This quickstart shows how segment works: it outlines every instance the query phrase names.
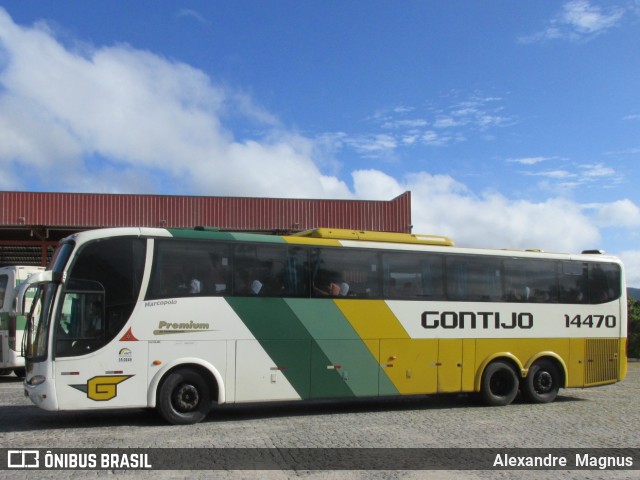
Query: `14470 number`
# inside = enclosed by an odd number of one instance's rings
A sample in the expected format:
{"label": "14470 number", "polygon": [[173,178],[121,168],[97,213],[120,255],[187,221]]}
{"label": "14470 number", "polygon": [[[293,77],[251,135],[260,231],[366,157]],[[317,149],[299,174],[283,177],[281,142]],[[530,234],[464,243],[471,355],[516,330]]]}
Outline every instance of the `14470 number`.
{"label": "14470 number", "polygon": [[615,315],[590,315],[586,316],[578,315],[571,317],[565,314],[566,328],[576,327],[578,328],[582,327],[589,328],[599,328],[603,327],[608,328],[615,328],[616,326],[617,320]]}

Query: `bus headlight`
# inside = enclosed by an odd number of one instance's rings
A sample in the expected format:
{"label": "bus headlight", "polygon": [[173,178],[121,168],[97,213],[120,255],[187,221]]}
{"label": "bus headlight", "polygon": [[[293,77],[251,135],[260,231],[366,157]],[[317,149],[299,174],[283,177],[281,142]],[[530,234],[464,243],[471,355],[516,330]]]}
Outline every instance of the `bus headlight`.
{"label": "bus headlight", "polygon": [[35,375],[27,382],[29,385],[34,386],[40,385],[46,381],[46,377],[41,375]]}

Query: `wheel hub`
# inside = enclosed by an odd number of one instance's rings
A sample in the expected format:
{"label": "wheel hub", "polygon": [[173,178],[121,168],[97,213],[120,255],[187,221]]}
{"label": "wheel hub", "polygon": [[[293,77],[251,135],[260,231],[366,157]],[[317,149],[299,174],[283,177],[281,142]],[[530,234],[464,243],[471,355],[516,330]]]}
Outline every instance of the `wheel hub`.
{"label": "wheel hub", "polygon": [[534,384],[535,390],[539,393],[546,393],[552,390],[553,386],[553,378],[551,374],[547,371],[543,371],[536,375],[534,380]]}
{"label": "wheel hub", "polygon": [[180,386],[176,389],[173,398],[175,408],[182,412],[188,412],[196,409],[200,399],[200,396],[198,390],[194,385],[186,384]]}

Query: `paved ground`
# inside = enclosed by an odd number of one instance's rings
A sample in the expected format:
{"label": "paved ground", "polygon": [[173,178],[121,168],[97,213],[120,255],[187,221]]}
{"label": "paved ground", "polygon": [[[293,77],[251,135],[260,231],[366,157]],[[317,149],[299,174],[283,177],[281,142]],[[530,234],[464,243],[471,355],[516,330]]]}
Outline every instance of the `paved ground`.
{"label": "paved ground", "polygon": [[[628,377],[620,384],[582,390],[563,390],[556,402],[546,405],[532,405],[518,402],[507,407],[486,408],[467,396],[441,396],[386,400],[351,401],[347,403],[323,402],[222,407],[213,412],[207,420],[197,425],[185,426],[166,425],[152,411],[126,410],[91,412],[45,412],[34,407],[22,395],[21,382],[14,377],[0,377],[0,446],[7,448],[129,448],[146,447],[169,448],[206,448],[253,447],[263,448],[340,447],[349,448],[452,447],[539,448],[640,448],[640,363],[630,363]],[[258,478],[363,478],[433,478],[437,479],[534,478],[542,479],[587,478],[639,478],[637,471],[575,471],[571,472],[543,471],[530,472],[460,471],[372,471],[323,472],[269,471],[265,472],[243,471],[186,472],[182,471],[124,472],[97,471],[51,472],[12,472],[11,478],[89,478],[121,476],[128,478]],[[0,471],[7,479],[9,473]]]}

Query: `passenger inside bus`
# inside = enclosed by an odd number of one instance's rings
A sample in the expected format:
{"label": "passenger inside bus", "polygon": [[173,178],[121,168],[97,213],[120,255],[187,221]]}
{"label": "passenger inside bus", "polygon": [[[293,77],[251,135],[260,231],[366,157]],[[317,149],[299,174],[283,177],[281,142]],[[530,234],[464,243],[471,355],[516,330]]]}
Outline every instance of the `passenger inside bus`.
{"label": "passenger inside bus", "polygon": [[87,326],[85,333],[86,336],[93,337],[99,336],[101,334],[103,325],[102,320],[102,305],[100,301],[95,301],[90,304],[88,317],[85,323]]}

